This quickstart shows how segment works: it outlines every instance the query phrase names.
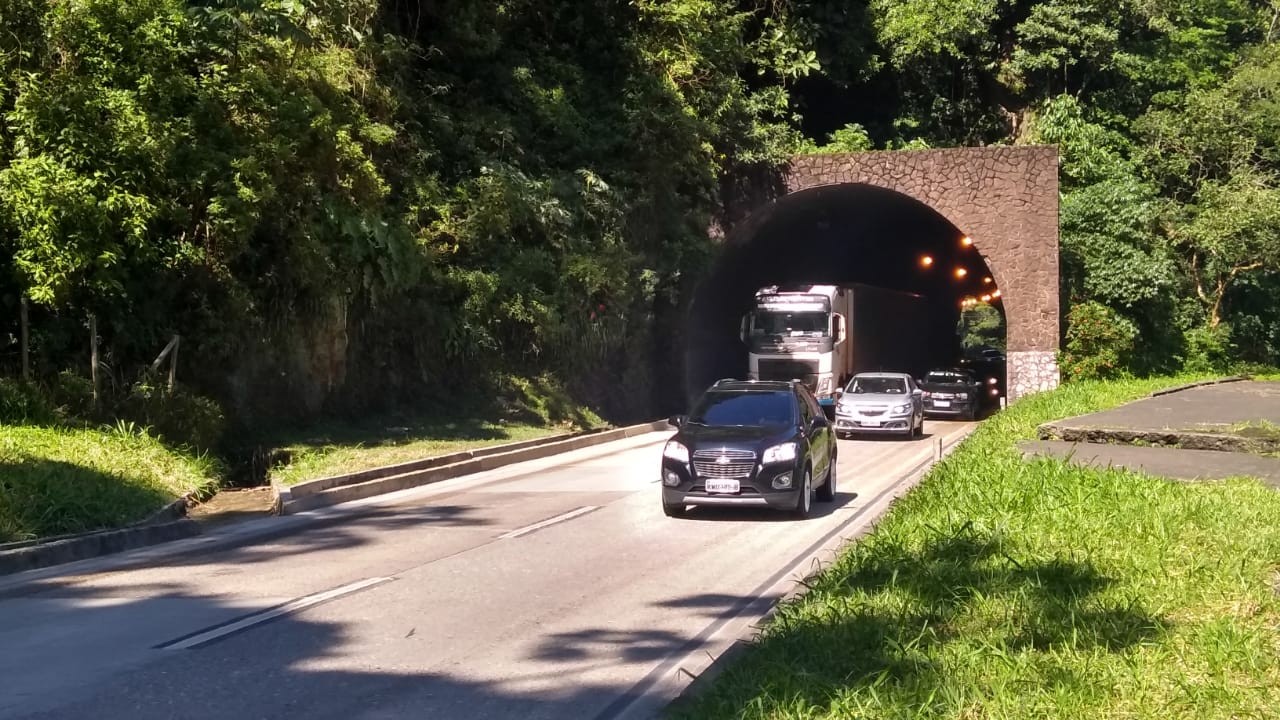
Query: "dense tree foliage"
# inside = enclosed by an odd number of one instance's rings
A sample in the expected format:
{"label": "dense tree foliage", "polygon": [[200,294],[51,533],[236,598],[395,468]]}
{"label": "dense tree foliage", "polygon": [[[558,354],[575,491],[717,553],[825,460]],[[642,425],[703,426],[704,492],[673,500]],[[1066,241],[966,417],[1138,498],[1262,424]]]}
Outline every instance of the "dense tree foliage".
{"label": "dense tree foliage", "polygon": [[379,398],[404,399],[473,387],[504,371],[533,377],[550,370],[617,404],[620,415],[649,407],[645,378],[670,352],[649,333],[656,319],[674,313],[709,251],[705,235],[722,177],[738,168],[777,163],[797,143],[784,84],[811,69],[813,54],[800,51],[784,8],[755,11],[721,0],[611,2],[340,0],[76,0],[0,0],[0,242],[5,246],[0,277],[10,311],[24,295],[33,303],[37,353],[44,368],[87,364],[85,317],[97,314],[108,364],[126,386],[175,332],[184,335],[181,376],[247,410]]}
{"label": "dense tree foliage", "polygon": [[[1075,317],[1091,321],[1111,315],[1135,334],[1133,351],[1120,347],[1096,364],[1111,372],[1165,370],[1187,364],[1203,368],[1239,361],[1275,364],[1280,357],[1280,175],[1280,59],[1280,6],[1271,0],[1161,0],[1157,2],[1082,0],[947,0],[943,2],[884,0],[859,8],[837,2],[795,3],[796,11],[818,28],[815,44],[824,72],[801,85],[796,97],[809,135],[830,135],[826,149],[850,148],[850,129],[863,130],[864,147],[947,146],[985,143],[1056,143],[1061,149],[1063,259],[1070,304],[1094,303]],[[1096,345],[1077,334],[1070,365],[1084,369],[1079,349]]]}
{"label": "dense tree foliage", "polygon": [[705,232],[732,178],[778,163],[790,153],[1052,141],[1062,147],[1064,262],[1069,297],[1095,319],[1113,313],[1134,331],[1134,349],[1117,361],[1136,371],[1234,358],[1274,363],[1280,350],[1280,93],[1279,7],[1271,0],[874,0],[863,4],[831,0],[110,0],[0,0],[0,299],[14,335],[19,300],[30,301],[37,367],[47,375],[87,364],[87,316],[97,316],[108,378],[125,395],[173,333],[183,335],[179,378],[227,402],[236,415],[393,399],[427,401],[514,375],[558,378],[588,393],[615,415],[644,414],[653,404],[654,375],[675,371],[681,308],[712,251]]}

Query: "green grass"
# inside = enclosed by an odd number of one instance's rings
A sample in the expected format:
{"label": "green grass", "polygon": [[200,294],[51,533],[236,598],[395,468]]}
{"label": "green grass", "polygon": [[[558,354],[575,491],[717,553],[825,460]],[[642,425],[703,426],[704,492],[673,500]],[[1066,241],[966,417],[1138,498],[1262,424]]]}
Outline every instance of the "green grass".
{"label": "green grass", "polygon": [[1274,589],[1280,557],[1280,495],[1247,478],[1212,484],[1179,484],[1126,471],[1079,468],[1051,458],[1024,461],[1015,446],[1042,422],[1110,407],[1187,378],[1073,385],[1023,400],[990,420],[893,508],[871,535],[849,549],[817,579],[805,597],[782,607],[756,643],[695,699],[671,711],[682,718],[1188,718],[1275,717],[1280,688],[1280,599]]}
{"label": "green grass", "polygon": [[1220,427],[1211,430],[1211,432],[1220,432],[1228,434],[1237,435],[1241,437],[1271,441],[1280,441],[1280,425],[1261,418],[1260,420],[1237,423],[1224,428]]}
{"label": "green grass", "polygon": [[217,482],[217,467],[212,461],[169,449],[156,439],[125,425],[114,429],[81,429],[4,424],[0,426],[0,543],[122,526],[142,519],[191,490],[209,488]]}
{"label": "green grass", "polygon": [[423,422],[397,427],[362,427],[334,425],[312,430],[309,436],[282,444],[281,448],[289,459],[288,464],[273,468],[271,478],[290,485],[305,481],[471,449],[538,438],[581,429],[572,423],[551,425],[518,423],[497,423],[473,420],[452,422]]}
{"label": "green grass", "polygon": [[416,416],[394,415],[348,423],[332,421],[307,429],[296,429],[268,441],[285,461],[270,470],[270,478],[286,485],[461,451],[535,439],[552,435],[606,427],[607,423],[590,408],[579,403],[552,377],[543,375],[534,377],[506,377],[496,381],[493,396],[470,408],[452,407],[453,416],[442,417],[440,413]]}

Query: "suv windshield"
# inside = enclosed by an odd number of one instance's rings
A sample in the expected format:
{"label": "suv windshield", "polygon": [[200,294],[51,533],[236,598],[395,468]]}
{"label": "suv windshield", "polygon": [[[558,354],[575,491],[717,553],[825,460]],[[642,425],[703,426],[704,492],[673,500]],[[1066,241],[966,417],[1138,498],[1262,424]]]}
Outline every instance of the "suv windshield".
{"label": "suv windshield", "polygon": [[899,378],[855,377],[848,387],[847,392],[853,394],[907,394],[907,389],[905,381]]}
{"label": "suv windshield", "polygon": [[750,426],[785,425],[794,422],[794,396],[789,392],[707,392],[690,414],[689,422],[709,426]]}

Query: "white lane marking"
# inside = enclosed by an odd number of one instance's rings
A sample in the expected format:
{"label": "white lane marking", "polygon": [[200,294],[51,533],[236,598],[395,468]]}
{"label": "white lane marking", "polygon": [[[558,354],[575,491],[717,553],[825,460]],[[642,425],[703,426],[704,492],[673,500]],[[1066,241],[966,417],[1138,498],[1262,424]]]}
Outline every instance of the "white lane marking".
{"label": "white lane marking", "polygon": [[584,506],[574,510],[513,530],[498,536],[498,539],[509,539],[519,537],[554,524],[560,523],[588,513],[598,509],[601,506]]}
{"label": "white lane marking", "polygon": [[234,621],[158,646],[158,649],[173,650],[190,649],[248,628],[283,616],[299,612],[323,603],[391,581],[393,577],[375,577],[358,581],[325,591],[301,597],[275,607],[246,616]]}

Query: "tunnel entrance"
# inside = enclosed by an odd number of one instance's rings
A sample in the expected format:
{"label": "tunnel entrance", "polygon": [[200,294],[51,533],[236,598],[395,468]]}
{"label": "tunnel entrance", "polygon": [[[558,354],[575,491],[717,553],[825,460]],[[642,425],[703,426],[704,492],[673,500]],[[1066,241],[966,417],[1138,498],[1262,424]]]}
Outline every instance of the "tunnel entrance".
{"label": "tunnel entrance", "polygon": [[[897,359],[894,366],[871,365],[860,369],[908,372],[918,377],[931,369],[961,365],[964,347],[962,311],[985,296],[990,307],[999,308],[1003,294],[976,244],[959,228],[923,203],[894,191],[863,184],[842,184],[803,191],[780,199],[770,216],[748,234],[727,244],[717,264],[698,290],[692,307],[687,365],[688,391],[691,398],[719,378],[748,376],[748,348],[740,334],[742,318],[752,311],[757,291],[763,287],[798,288],[810,285],[867,286],[916,296],[910,315],[860,318],[864,322],[875,322],[876,328],[848,329],[851,336],[862,340],[900,344],[907,352],[885,353]],[[868,294],[886,314],[897,308],[890,293]]]}
{"label": "tunnel entrance", "polygon": [[891,304],[875,314],[878,342],[915,342],[919,346],[895,367],[869,368],[922,374],[932,368],[954,366],[975,353],[970,323],[961,323],[978,306],[993,308],[1006,332],[1002,356],[1008,379],[1000,381],[1009,398],[1057,386],[1058,309],[1057,149],[1041,147],[1003,147],[797,157],[784,174],[781,191],[756,203],[726,230],[719,258],[695,292],[688,319],[685,364],[686,396],[691,399],[720,377],[748,377],[748,346],[742,335],[742,319],[752,311],[757,291],[765,287],[806,285],[863,286],[916,295],[927,310],[923,314],[899,315]]}

